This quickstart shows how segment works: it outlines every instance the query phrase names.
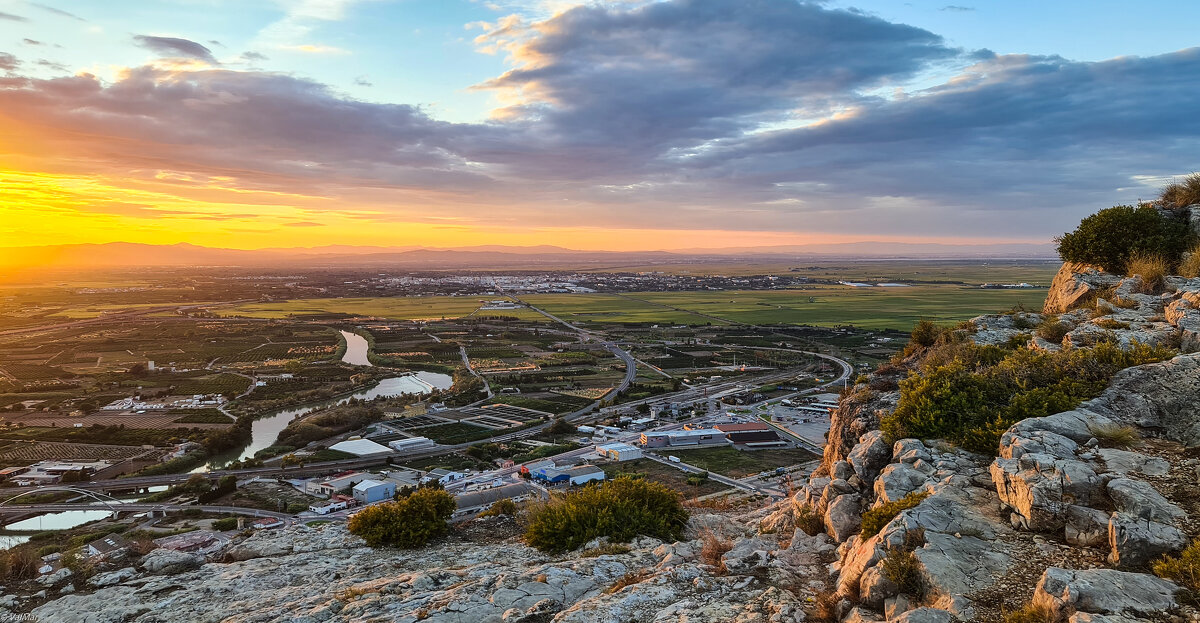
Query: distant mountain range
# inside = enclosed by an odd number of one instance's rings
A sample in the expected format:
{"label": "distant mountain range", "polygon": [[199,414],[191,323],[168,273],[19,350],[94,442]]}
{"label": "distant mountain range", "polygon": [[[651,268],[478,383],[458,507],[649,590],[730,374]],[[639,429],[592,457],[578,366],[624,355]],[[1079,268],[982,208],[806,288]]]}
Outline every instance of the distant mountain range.
{"label": "distant mountain range", "polygon": [[502,268],[589,265],[615,262],[628,263],[661,263],[691,261],[722,261],[757,258],[766,261],[791,261],[807,259],[940,259],[993,258],[1035,259],[1055,257],[1053,245],[1020,243],[1005,244],[957,245],[930,243],[866,242],[758,247],[699,248],[664,251],[621,252],[576,250],[547,245],[525,247],[494,245],[452,248],[355,246],[333,245],[305,248],[271,248],[248,250],[205,247],[185,243],[170,245],[127,243],[82,244],[0,248],[0,266],[84,268],[202,266],[301,267],[405,266],[415,268]]}

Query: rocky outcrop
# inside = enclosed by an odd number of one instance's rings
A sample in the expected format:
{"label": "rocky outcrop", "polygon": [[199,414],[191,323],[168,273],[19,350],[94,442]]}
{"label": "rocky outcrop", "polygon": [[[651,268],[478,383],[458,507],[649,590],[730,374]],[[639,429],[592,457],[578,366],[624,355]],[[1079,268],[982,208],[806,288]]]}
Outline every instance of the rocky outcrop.
{"label": "rocky outcrop", "polygon": [[878,431],[879,427],[880,417],[894,409],[899,396],[898,392],[861,391],[842,399],[831,417],[831,423],[820,472],[827,475],[830,468],[839,461],[846,460],[852,449],[860,443],[860,439],[866,434]]}
{"label": "rocky outcrop", "polygon": [[1043,314],[1060,314],[1071,310],[1083,302],[1096,297],[1099,293],[1118,284],[1121,277],[1106,273],[1093,266],[1068,262],[1064,263],[1054,278],[1043,306]]}

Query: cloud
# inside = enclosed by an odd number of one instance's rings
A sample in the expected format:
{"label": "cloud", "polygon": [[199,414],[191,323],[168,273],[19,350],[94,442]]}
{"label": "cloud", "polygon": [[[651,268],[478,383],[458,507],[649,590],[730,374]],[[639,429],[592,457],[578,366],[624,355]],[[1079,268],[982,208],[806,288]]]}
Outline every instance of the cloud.
{"label": "cloud", "polygon": [[38,3],[31,3],[31,5],[45,11],[62,17],[66,17],[77,21],[86,22],[87,20],[72,13],[50,6]]}
{"label": "cloud", "polygon": [[57,62],[44,59],[39,59],[34,63],[38,66],[64,73],[69,71],[69,67],[62,63]]}
{"label": "cloud", "polygon": [[255,51],[246,51],[241,54],[242,58],[248,61],[254,62],[270,60],[268,59],[270,58],[265,55]]}
{"label": "cloud", "polygon": [[0,52],[0,69],[11,72],[18,68],[21,64],[19,59],[11,54]]}
{"label": "cloud", "polygon": [[286,223],[283,225],[290,227],[319,227],[326,226],[322,223],[311,221],[299,221]]}
{"label": "cloud", "polygon": [[29,21],[28,18],[21,16],[4,12],[0,12],[0,20],[8,21],[27,22]]}
{"label": "cloud", "polygon": [[354,84],[365,87],[374,87],[374,84],[368,80],[366,76],[359,76],[354,79]]}
{"label": "cloud", "polygon": [[220,64],[212,54],[210,49],[196,42],[181,38],[138,35],[133,37],[136,44],[166,57],[183,57],[202,61],[212,65]]}
{"label": "cloud", "polygon": [[513,69],[479,86],[506,99],[491,120],[478,123],[441,122],[419,106],[359,101],[315,81],[274,72],[148,67],[130,69],[111,84],[89,75],[44,79],[0,77],[0,134],[47,128],[36,140],[16,141],[42,151],[40,163],[139,180],[161,170],[182,171],[197,182],[177,186],[196,193],[289,193],[288,203],[311,197],[313,213],[355,205],[366,222],[393,223],[439,215],[498,226],[586,226],[841,232],[863,236],[991,236],[1028,239],[1048,238],[1095,208],[1153,192],[1144,181],[1190,171],[1200,150],[1200,119],[1191,113],[1200,95],[1200,49],[1087,63],[1050,56],[1003,55],[951,48],[936,33],[825,5],[761,0],[669,0],[652,4],[578,7],[539,21],[514,18],[489,24],[478,42],[511,57]]}
{"label": "cloud", "polygon": [[939,11],[958,12],[971,12],[976,10],[975,7],[971,7],[959,5],[947,5],[940,8]]}

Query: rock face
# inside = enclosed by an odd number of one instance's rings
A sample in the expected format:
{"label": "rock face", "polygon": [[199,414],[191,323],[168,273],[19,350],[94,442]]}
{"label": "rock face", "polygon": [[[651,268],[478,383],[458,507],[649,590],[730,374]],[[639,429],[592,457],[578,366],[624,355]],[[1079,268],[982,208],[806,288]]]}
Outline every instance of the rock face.
{"label": "rock face", "polygon": [[1044,314],[1061,314],[1073,309],[1082,301],[1095,296],[1100,292],[1119,283],[1121,278],[1101,271],[1094,266],[1065,262],[1054,278],[1043,308]]}

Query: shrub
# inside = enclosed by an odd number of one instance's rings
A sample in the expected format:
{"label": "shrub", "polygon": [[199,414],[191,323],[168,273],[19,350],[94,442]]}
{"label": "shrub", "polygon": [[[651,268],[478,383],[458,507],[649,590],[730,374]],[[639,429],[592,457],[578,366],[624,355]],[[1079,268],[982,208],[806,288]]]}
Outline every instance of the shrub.
{"label": "shrub", "polygon": [[351,533],[361,537],[371,546],[391,546],[407,548],[419,547],[447,531],[447,521],[452,515],[456,507],[454,497],[442,489],[422,487],[400,500],[371,505],[354,514],[349,520],[348,528]]}
{"label": "shrub", "polygon": [[883,575],[896,584],[901,592],[920,599],[924,597],[925,590],[921,577],[921,568],[920,561],[911,549],[905,548],[892,548],[880,563]]}
{"label": "shrub", "polygon": [[893,519],[902,511],[913,508],[920,504],[930,494],[926,492],[913,492],[901,498],[881,505],[862,514],[862,538],[866,539],[877,534]]}
{"label": "shrub", "polygon": [[1179,182],[1174,182],[1165,186],[1159,198],[1164,207],[1171,208],[1182,208],[1193,204],[1200,203],[1200,173],[1192,173]]}
{"label": "shrub", "polygon": [[1177,557],[1166,555],[1153,563],[1152,568],[1156,575],[1173,581],[1191,591],[1200,591],[1200,539],[1196,539]]}
{"label": "shrub", "polygon": [[1058,618],[1050,609],[1043,606],[1036,606],[1030,603],[1018,610],[1007,613],[1004,617],[1004,623],[1057,623]]}
{"label": "shrub", "polygon": [[1093,321],[1095,325],[1108,330],[1128,329],[1130,325],[1127,323],[1110,318],[1103,318]]}
{"label": "shrub", "polygon": [[532,546],[544,551],[559,552],[573,550],[595,538],[606,537],[615,542],[627,542],[637,536],[644,535],[667,541],[680,540],[689,515],[683,507],[678,493],[661,484],[645,480],[620,476],[597,486],[590,486],[555,497],[548,502],[532,508],[524,538]]}
{"label": "shrub", "polygon": [[1184,255],[1179,265],[1178,272],[1181,276],[1188,278],[1200,277],[1200,244],[1192,247]]}
{"label": "shrub", "polygon": [[1051,343],[1060,344],[1063,340],[1070,329],[1067,324],[1055,318],[1047,318],[1037,327],[1036,334],[1043,339]]}
{"label": "shrub", "polygon": [[1170,271],[1169,262],[1161,256],[1136,251],[1128,260],[1126,270],[1129,275],[1139,275],[1142,280],[1141,294],[1154,294],[1162,290],[1165,284],[1165,278]]}
{"label": "shrub", "polygon": [[1137,253],[1158,255],[1171,262],[1177,261],[1185,250],[1195,241],[1186,221],[1180,217],[1162,214],[1153,207],[1116,206],[1099,212],[1083,219],[1076,230],[1056,238],[1058,253],[1064,261],[1095,265],[1109,272],[1124,273],[1130,258]]}
{"label": "shrub", "polygon": [[220,531],[229,531],[237,528],[238,520],[236,517],[227,517],[216,520],[212,522],[212,529]]}
{"label": "shrub", "polygon": [[1101,424],[1089,426],[1089,431],[1100,443],[1104,448],[1128,448],[1140,444],[1141,438],[1136,429],[1131,426],[1113,423],[1109,424]]}
{"label": "shrub", "polygon": [[806,504],[797,508],[794,514],[796,526],[810,536],[814,536],[825,531],[824,523],[820,514],[810,505]]}
{"label": "shrub", "polygon": [[0,552],[0,579],[6,582],[14,582],[31,579],[37,575],[37,569],[41,561],[28,547],[17,547],[4,552]]}
{"label": "shrub", "polygon": [[1032,417],[1041,417],[1073,408],[1081,402],[1099,395],[1108,385],[1113,374],[1127,367],[1166,360],[1175,354],[1171,349],[1136,344],[1126,351],[1106,341],[1091,348],[1076,348],[1050,353],[1025,349],[1012,351],[961,343],[950,349],[933,349],[917,370],[900,383],[900,398],[894,411],[881,419],[881,427],[890,438],[946,439],[975,452],[994,453],[1001,434],[1017,421]]}
{"label": "shrub", "polygon": [[624,588],[641,582],[648,578],[651,574],[650,570],[643,569],[627,573],[620,578],[612,585],[607,589],[606,593],[611,594],[616,593]]}
{"label": "shrub", "polygon": [[494,503],[478,516],[482,517],[513,516],[519,511],[517,505],[513,500],[505,498]]}

